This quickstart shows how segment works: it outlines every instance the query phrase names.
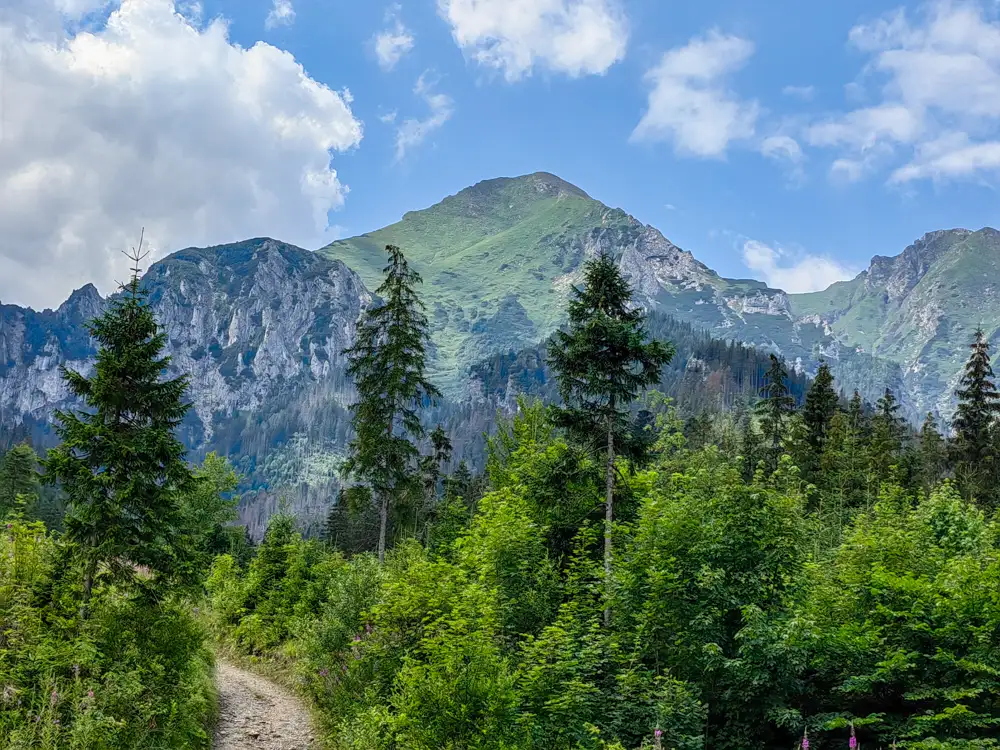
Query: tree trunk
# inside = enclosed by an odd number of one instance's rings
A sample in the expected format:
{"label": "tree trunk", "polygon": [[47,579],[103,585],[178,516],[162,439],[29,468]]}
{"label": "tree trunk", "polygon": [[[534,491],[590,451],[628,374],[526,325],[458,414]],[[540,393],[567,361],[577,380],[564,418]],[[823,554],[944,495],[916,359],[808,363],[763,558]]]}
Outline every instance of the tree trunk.
{"label": "tree trunk", "polygon": [[604,623],[607,628],[611,625],[612,572],[612,534],[613,512],[614,474],[615,451],[613,430],[609,424],[607,439],[606,493],[604,548],[604,567],[606,604],[604,612]]}
{"label": "tree trunk", "polygon": [[385,558],[386,540],[388,515],[389,497],[388,492],[383,492],[380,505],[380,522],[378,546],[378,555],[379,563],[383,565]]}

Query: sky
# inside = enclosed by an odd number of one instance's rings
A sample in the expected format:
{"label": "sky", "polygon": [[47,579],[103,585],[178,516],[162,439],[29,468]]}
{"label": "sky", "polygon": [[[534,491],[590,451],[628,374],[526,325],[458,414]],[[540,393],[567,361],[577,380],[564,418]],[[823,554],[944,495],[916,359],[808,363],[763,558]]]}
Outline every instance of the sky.
{"label": "sky", "polygon": [[996,184],[1000,178],[1000,4],[994,0],[895,2],[888,0],[700,0],[158,0],[0,0],[0,301],[40,308],[58,305],[74,289],[93,281],[104,294],[126,275],[128,262],[120,251],[136,243],[142,227],[155,260],[176,249],[271,236],[309,249],[384,226],[481,180],[548,170],[649,224],[724,276],[758,278],[793,293],[815,290],[860,273],[874,255],[895,255],[929,230],[999,225]]}

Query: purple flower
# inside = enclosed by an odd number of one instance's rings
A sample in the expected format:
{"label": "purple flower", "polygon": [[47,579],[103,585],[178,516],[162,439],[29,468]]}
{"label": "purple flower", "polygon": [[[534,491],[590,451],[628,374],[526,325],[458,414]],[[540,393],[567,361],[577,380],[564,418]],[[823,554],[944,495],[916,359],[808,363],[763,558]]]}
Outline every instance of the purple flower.
{"label": "purple flower", "polygon": [[57,692],[54,688],[50,696],[50,702],[52,706],[55,706],[58,701],[59,697]]}
{"label": "purple flower", "polygon": [[663,733],[662,729],[657,728],[654,734],[657,739],[658,739],[662,738],[663,734]]}
{"label": "purple flower", "polygon": [[93,697],[94,699],[94,691],[92,690],[88,690],[87,697],[92,699]]}
{"label": "purple flower", "polygon": [[328,676],[329,674],[329,670],[325,668],[319,670],[319,675],[324,678]]}
{"label": "purple flower", "polygon": [[857,737],[851,736],[849,740],[849,746],[852,750],[857,747],[857,742],[856,738]]}
{"label": "purple flower", "polygon": [[360,635],[355,635],[353,638],[353,642],[357,643],[361,641],[361,639]]}

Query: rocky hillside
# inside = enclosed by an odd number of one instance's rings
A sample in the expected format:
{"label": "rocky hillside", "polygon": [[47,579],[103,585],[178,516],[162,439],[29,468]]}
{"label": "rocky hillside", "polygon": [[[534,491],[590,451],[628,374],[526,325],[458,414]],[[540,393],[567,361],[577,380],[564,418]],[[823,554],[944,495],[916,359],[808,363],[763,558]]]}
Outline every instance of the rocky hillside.
{"label": "rocky hillside", "polygon": [[[193,409],[183,433],[196,458],[210,449],[232,458],[247,479],[240,512],[256,532],[282,501],[306,520],[319,521],[337,489],[337,472],[349,435],[350,388],[340,353],[352,340],[357,322],[381,278],[386,243],[400,244],[425,280],[422,291],[433,326],[433,374],[449,398],[426,415],[428,423],[444,423],[452,433],[459,459],[482,455],[482,433],[491,429],[497,408],[547,382],[538,347],[564,320],[565,302],[585,260],[603,252],[616,253],[643,306],[655,313],[661,335],[685,338],[684,350],[664,376],[663,389],[684,393],[693,409],[748,399],[756,389],[762,365],[743,350],[718,343],[738,341],[783,354],[796,370],[798,384],[823,358],[831,363],[841,389],[857,388],[873,402],[887,385],[901,395],[910,418],[931,407],[950,414],[950,398],[972,331],[980,321],[993,336],[1000,327],[1000,234],[993,230],[933,232],[895,258],[876,257],[867,273],[817,294],[791,296],[757,281],[724,279],[654,229],[550,174],[482,182],[377,232],[335,243],[314,253],[269,239],[178,252],[151,266],[144,280],[158,318],[167,331],[174,368],[191,373]],[[68,403],[58,366],[87,370],[95,350],[84,326],[106,303],[91,284],[77,290],[60,308],[41,312],[0,304],[0,429],[31,435],[40,446],[51,440],[51,410]]]}
{"label": "rocky hillside", "polygon": [[[335,474],[335,448],[344,446],[348,422],[345,408],[352,397],[343,376],[342,349],[352,341],[358,317],[372,299],[360,278],[342,263],[271,239],[256,239],[232,245],[181,251],[152,266],[143,279],[159,322],[167,331],[173,368],[190,374],[193,408],[184,429],[184,439],[199,455],[211,449],[238,458],[239,468],[252,479],[242,509],[248,521],[271,514],[279,498],[254,491],[270,485],[292,487],[287,498],[303,516],[329,505],[329,486]],[[101,311],[105,302],[90,284],[75,292],[58,310],[39,312],[13,306],[0,306],[0,425],[29,424],[38,443],[47,443],[51,410],[68,404],[68,395],[58,368],[63,364],[86,372],[95,350],[83,324]],[[312,483],[282,481],[288,473],[311,475]]]}
{"label": "rocky hillside", "polygon": [[[342,260],[374,288],[381,276],[385,244],[399,244],[425,280],[423,292],[432,321],[436,348],[433,375],[453,398],[466,397],[468,367],[494,354],[529,347],[550,335],[563,321],[566,301],[572,285],[580,280],[584,261],[602,252],[618,255],[644,306],[705,329],[718,338],[741,341],[781,353],[802,372],[812,373],[821,357],[831,362],[843,389],[859,388],[873,402],[887,385],[901,391],[902,373],[895,363],[880,361],[835,338],[816,315],[795,315],[788,294],[757,281],[724,279],[666,238],[655,228],[641,223],[621,209],[610,208],[552,174],[538,173],[521,177],[489,180],[464,190],[427,209],[406,214],[400,222],[371,233],[333,243],[319,252],[327,257]],[[917,412],[905,404],[912,418]]]}
{"label": "rocky hillside", "polygon": [[919,410],[951,414],[954,404],[954,394],[976,327],[981,325],[995,345],[1000,331],[1000,232],[989,227],[975,232],[963,229],[930,232],[895,257],[875,256],[868,269],[852,280],[835,284],[825,291],[790,297],[794,315],[820,320],[839,341],[901,365],[905,386]]}

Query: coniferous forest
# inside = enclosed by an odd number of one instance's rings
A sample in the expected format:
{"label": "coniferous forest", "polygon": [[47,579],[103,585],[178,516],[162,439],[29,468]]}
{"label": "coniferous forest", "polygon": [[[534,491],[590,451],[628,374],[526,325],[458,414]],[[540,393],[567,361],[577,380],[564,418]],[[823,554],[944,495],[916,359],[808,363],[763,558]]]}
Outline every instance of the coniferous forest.
{"label": "coniferous forest", "polygon": [[[949,425],[930,414],[918,428],[903,418],[899,394],[888,390],[873,404],[841,390],[827,364],[809,382],[775,354],[747,404],[745,383],[718,408],[688,388],[683,406],[658,389],[680,344],[660,335],[671,325],[637,307],[616,263],[603,256],[590,261],[570,300],[567,325],[542,348],[484,363],[484,381],[517,377],[536,383],[488,438],[478,466],[452,462],[452,435],[431,420],[440,392],[428,373],[429,335],[419,276],[391,245],[379,305],[364,312],[348,356],[356,394],[343,484],[322,534],[303,533],[292,515],[277,513],[257,546],[233,520],[239,476],[215,454],[192,466],[176,433],[188,410],[186,377],[167,377],[164,340],[136,271],[111,307],[88,328],[101,349],[90,374],[64,370],[63,377],[84,407],[55,415],[59,444],[40,457],[29,444],[16,444],[0,460],[0,746],[7,748],[208,748],[216,709],[211,667],[217,653],[275,675],[309,698],[325,745],[336,750],[718,750],[754,748],[987,748],[1000,746],[1000,403],[984,333],[974,336]],[[748,351],[718,343],[714,357],[741,357]]]}

